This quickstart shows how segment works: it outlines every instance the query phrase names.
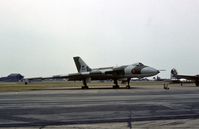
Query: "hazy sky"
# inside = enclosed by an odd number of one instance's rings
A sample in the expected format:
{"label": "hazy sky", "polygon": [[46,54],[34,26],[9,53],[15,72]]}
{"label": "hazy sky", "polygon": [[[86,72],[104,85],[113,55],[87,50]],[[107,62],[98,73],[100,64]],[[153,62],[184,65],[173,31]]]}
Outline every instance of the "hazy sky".
{"label": "hazy sky", "polygon": [[60,74],[66,74],[77,71],[72,58],[74,56],[80,55],[90,67],[113,66],[117,66],[125,64],[131,64],[137,62],[142,62],[147,65],[152,66],[158,69],[166,69],[167,71],[160,74],[163,77],[169,77],[171,68],[176,67],[180,73],[191,74],[199,74],[199,60],[198,56],[199,46],[199,0],[0,0],[0,76],[5,76],[11,73],[21,73],[27,77],[42,76],[48,76]]}

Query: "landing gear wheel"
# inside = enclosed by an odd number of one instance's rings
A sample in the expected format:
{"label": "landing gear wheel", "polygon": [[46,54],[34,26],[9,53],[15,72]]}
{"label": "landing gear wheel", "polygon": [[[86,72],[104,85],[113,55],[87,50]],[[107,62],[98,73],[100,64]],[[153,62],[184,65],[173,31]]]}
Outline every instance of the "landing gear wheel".
{"label": "landing gear wheel", "polygon": [[130,89],[130,86],[128,85],[125,87],[128,89]]}
{"label": "landing gear wheel", "polygon": [[87,86],[82,86],[82,89],[89,89],[89,87]]}
{"label": "landing gear wheel", "polygon": [[199,86],[199,82],[197,82],[195,83],[197,87]]}
{"label": "landing gear wheel", "polygon": [[169,90],[170,88],[169,89],[168,84],[164,84],[164,87],[162,87],[166,90]]}
{"label": "landing gear wheel", "polygon": [[115,85],[114,84],[113,89],[119,89],[120,88],[119,85]]}

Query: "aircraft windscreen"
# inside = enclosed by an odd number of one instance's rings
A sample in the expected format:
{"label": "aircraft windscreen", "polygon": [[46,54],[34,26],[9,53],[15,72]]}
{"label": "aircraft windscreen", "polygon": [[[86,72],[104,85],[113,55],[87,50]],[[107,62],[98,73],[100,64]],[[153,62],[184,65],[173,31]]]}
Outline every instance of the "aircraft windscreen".
{"label": "aircraft windscreen", "polygon": [[134,64],[134,65],[139,66],[144,66],[144,64],[143,64],[139,62],[139,63]]}
{"label": "aircraft windscreen", "polygon": [[143,66],[145,65],[139,62],[139,66]]}

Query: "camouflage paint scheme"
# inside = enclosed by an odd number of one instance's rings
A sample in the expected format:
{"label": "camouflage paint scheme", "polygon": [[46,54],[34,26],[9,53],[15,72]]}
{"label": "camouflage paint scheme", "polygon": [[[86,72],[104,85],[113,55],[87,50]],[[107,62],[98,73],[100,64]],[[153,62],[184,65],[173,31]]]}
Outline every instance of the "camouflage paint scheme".
{"label": "camouflage paint scheme", "polygon": [[88,88],[87,83],[91,81],[92,80],[113,80],[115,85],[114,84],[113,88],[119,88],[118,82],[116,81],[121,80],[123,80],[128,82],[127,88],[130,88],[130,85],[129,85],[131,78],[140,78],[153,76],[158,74],[159,72],[159,70],[155,70],[157,69],[145,65],[141,63],[137,63],[129,65],[125,65],[117,67],[107,67],[91,69],[81,58],[77,56],[78,57],[73,57],[75,64],[77,68],[78,73],[73,73],[66,76],[57,76],[45,78],[33,78],[25,79],[29,81],[36,79],[42,79],[40,80],[50,79],[60,79],[65,78],[69,80],[67,81],[83,81],[83,89],[87,89]]}
{"label": "camouflage paint scheme", "polygon": [[86,83],[90,81],[91,80],[112,80],[116,81],[114,82],[117,88],[118,88],[117,80],[124,80],[128,81],[128,85],[131,78],[140,78],[153,76],[158,74],[159,72],[159,70],[155,70],[157,69],[145,65],[141,63],[137,63],[129,65],[125,65],[117,67],[107,67],[91,69],[80,57],[75,57],[73,58],[77,68],[78,72],[78,73],[68,75],[68,79],[69,81],[82,80],[84,81],[84,88],[88,88],[87,87]]}
{"label": "camouflage paint scheme", "polygon": [[186,79],[192,81],[197,85],[195,86],[199,86],[199,75],[192,75],[194,76],[190,75],[178,75],[178,74],[177,70],[173,68],[171,71],[171,79],[178,79],[176,80],[182,79]]}

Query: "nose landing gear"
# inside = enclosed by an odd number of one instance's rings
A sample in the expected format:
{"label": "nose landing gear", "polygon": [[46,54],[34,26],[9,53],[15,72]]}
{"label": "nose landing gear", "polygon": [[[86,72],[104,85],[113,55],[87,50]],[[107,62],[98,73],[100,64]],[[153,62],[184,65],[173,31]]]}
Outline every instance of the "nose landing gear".
{"label": "nose landing gear", "polygon": [[127,81],[128,83],[126,87],[128,89],[132,88],[130,86],[130,80],[132,79],[128,78]]}

